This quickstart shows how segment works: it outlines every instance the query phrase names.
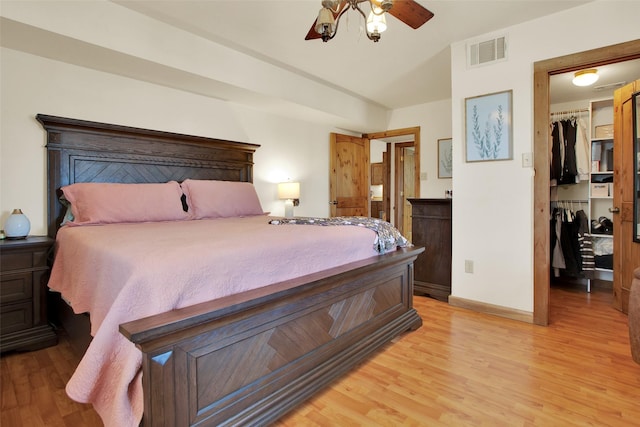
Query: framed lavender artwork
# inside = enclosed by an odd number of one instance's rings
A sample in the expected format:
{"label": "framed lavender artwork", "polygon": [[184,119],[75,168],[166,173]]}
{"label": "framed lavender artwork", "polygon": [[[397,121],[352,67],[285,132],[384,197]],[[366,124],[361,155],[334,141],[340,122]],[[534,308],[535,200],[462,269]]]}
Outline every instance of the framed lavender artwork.
{"label": "framed lavender artwork", "polygon": [[438,178],[452,178],[452,138],[447,138],[445,139],[438,139]]}
{"label": "framed lavender artwork", "polygon": [[513,158],[512,141],[512,90],[473,97],[465,98],[465,140],[466,162],[472,162],[503,160],[509,160]]}

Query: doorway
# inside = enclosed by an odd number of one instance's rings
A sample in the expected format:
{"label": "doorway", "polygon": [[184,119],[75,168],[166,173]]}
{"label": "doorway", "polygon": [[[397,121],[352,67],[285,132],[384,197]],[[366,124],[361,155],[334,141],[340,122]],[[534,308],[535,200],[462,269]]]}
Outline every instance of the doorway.
{"label": "doorway", "polygon": [[[420,193],[420,127],[411,127],[366,134],[362,137],[371,140],[381,140],[387,142],[388,147],[397,145],[410,141],[413,146],[413,170],[403,174],[405,181],[410,180],[413,185],[412,191],[415,197],[419,197]],[[398,168],[395,153],[395,149],[387,148],[387,153],[394,153],[394,161],[387,156],[388,162],[388,167],[387,172],[390,177],[389,188],[393,189],[392,200],[397,200],[396,192],[397,185],[395,181],[398,174],[396,170]],[[387,216],[387,221],[393,221],[395,226],[402,232],[400,227],[398,218],[402,219],[402,216],[398,217],[398,204],[396,202],[391,208],[393,215],[390,211]],[[408,179],[410,175],[413,179]]]}
{"label": "doorway", "polygon": [[549,76],[596,66],[640,58],[640,40],[637,40],[538,62],[534,64],[534,230],[534,323],[541,325],[549,325],[550,264],[550,224],[549,220],[550,210],[550,195],[549,191],[550,169],[548,150],[550,106],[549,99]]}
{"label": "doorway", "polygon": [[[389,146],[393,146],[397,143],[411,141],[414,147],[413,158],[414,156],[413,175],[413,191],[417,198],[420,194],[420,126],[389,130],[382,132],[369,133],[361,136],[370,140],[378,140],[385,141]],[[389,164],[388,173],[390,177],[389,188],[388,194],[390,194],[391,200],[396,200],[395,181],[396,172],[395,155],[394,150],[387,148],[387,153],[394,153],[394,159],[389,159]],[[394,226],[398,227],[397,214],[398,210],[396,202],[387,214],[387,221],[393,221]]]}

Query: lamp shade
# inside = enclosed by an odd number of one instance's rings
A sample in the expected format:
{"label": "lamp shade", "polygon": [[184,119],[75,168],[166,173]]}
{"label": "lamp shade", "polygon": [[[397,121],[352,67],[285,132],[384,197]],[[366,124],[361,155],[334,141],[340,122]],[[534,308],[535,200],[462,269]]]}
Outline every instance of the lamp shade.
{"label": "lamp shade", "polygon": [[21,239],[25,238],[29,234],[30,228],[30,222],[28,218],[24,215],[20,209],[14,209],[12,213],[8,218],[4,225],[4,229],[5,235],[8,239]]}
{"label": "lamp shade", "polygon": [[315,31],[319,34],[323,34],[325,27],[327,28],[329,34],[333,33],[335,29],[335,19],[333,13],[330,9],[326,8],[322,8],[319,12],[318,17],[316,21]]}
{"label": "lamp shade", "polygon": [[299,182],[284,182],[278,184],[278,195],[279,199],[298,199],[300,196],[300,186]]}
{"label": "lamp shade", "polygon": [[574,78],[572,81],[572,83],[577,86],[588,86],[596,82],[599,77],[597,73],[597,69],[588,69],[586,70],[582,70],[574,73]]}

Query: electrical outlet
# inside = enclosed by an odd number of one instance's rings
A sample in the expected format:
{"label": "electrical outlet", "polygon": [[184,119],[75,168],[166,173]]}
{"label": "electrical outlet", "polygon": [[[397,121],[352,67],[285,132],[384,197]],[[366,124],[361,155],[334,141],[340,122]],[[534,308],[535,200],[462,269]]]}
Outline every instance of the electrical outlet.
{"label": "electrical outlet", "polygon": [[473,273],[474,268],[473,261],[471,260],[465,260],[465,273]]}

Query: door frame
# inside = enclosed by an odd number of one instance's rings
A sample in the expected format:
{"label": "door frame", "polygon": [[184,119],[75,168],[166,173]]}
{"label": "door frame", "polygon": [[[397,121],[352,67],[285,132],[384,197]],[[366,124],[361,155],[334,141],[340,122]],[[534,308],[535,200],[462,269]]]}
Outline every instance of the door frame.
{"label": "door frame", "polygon": [[536,62],[534,64],[534,197],[533,209],[534,229],[533,251],[534,255],[534,324],[549,325],[550,262],[550,224],[549,220],[550,210],[550,202],[549,183],[550,179],[549,142],[549,119],[550,115],[549,92],[549,79],[551,75],[559,74],[602,65],[640,58],[640,39],[628,42]]}
{"label": "door frame", "polygon": [[[415,151],[415,173],[414,178],[415,192],[418,198],[420,194],[420,146],[421,148],[420,139],[420,126],[415,127],[410,127],[363,134],[362,137],[370,140],[375,139],[382,139],[396,137],[401,137],[405,136],[413,138],[413,140]],[[388,214],[388,221],[391,217],[391,211]],[[393,214],[396,218],[397,207]],[[388,172],[390,175],[391,171],[391,167],[389,167]],[[389,160],[390,166],[392,162]]]}

